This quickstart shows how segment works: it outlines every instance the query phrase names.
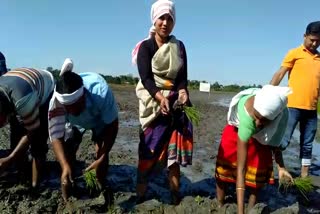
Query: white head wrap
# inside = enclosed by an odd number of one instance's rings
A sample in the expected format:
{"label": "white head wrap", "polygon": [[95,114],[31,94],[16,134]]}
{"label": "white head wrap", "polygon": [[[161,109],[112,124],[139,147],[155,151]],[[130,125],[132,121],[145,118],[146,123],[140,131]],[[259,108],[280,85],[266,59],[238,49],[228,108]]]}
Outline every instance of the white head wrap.
{"label": "white head wrap", "polygon": [[291,94],[292,90],[288,87],[275,86],[271,85],[264,85],[263,88],[256,93],[253,106],[255,110],[257,110],[261,115],[269,120],[274,120],[282,111],[286,106],[287,104],[287,95]]}
{"label": "white head wrap", "polygon": [[[82,85],[79,89],[70,94],[61,94],[56,91],[56,89],[55,87],[54,94],[54,95],[61,104],[66,105],[70,105],[74,103],[83,95],[84,91],[84,87]],[[65,73],[68,72],[72,72],[73,67],[73,63],[71,59],[70,58],[66,58],[62,66],[59,76],[61,76]]]}
{"label": "white head wrap", "polygon": [[174,25],[176,20],[175,13],[175,6],[173,2],[169,0],[158,0],[152,5],[151,10],[151,21],[153,25],[154,26],[157,19],[159,19],[162,15],[167,14],[169,14],[171,17],[173,21],[173,23]]}
{"label": "white head wrap", "polygon": [[151,19],[152,25],[149,30],[149,34],[148,37],[141,41],[137,43],[135,47],[132,51],[131,56],[132,54],[132,64],[135,65],[136,65],[137,57],[140,46],[143,41],[148,39],[152,37],[151,36],[155,34],[155,29],[154,25],[157,19],[161,17],[161,16],[165,14],[169,14],[171,17],[173,21],[173,23],[174,25],[176,20],[175,11],[175,6],[173,2],[169,0],[159,0],[154,3],[153,4],[151,8]]}

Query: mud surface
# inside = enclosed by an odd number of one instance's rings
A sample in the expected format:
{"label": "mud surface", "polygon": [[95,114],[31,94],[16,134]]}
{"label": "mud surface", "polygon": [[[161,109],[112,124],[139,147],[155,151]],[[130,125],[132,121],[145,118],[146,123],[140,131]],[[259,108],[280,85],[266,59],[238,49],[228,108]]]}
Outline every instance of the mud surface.
{"label": "mud surface", "polygon": [[[86,133],[77,153],[76,169],[74,173],[76,184],[74,188],[74,196],[70,198],[68,203],[63,202],[60,190],[60,168],[50,148],[48,155],[48,160],[43,181],[38,189],[34,190],[30,188],[30,166],[26,165],[24,174],[18,172],[14,166],[0,176],[0,213],[106,213],[106,209],[110,213],[236,213],[236,200],[234,186],[230,185],[227,198],[227,204],[219,209],[215,197],[215,180],[213,176],[218,146],[221,132],[226,122],[227,106],[233,94],[229,93],[213,93],[209,94],[191,91],[191,100],[204,115],[198,127],[194,131],[195,137],[193,165],[182,169],[181,188],[182,202],[177,206],[170,205],[170,194],[165,171],[150,182],[148,186],[147,200],[139,205],[135,205],[135,188],[138,144],[139,140],[138,104],[133,87],[112,86],[120,108],[120,128],[116,142],[110,154],[110,165],[107,181],[113,193],[114,203],[110,203],[108,194],[90,195],[86,189],[82,174],[83,169],[94,160],[94,149],[93,144],[90,140],[91,132]],[[308,195],[308,201],[294,191],[284,192],[278,190],[278,185],[266,186],[261,193],[259,202],[250,213],[320,213],[320,178],[320,146],[315,143],[312,170],[312,174],[315,186],[315,191]],[[299,143],[295,142],[284,152],[285,162],[289,171],[296,175],[300,174],[299,155]],[[8,129],[4,127],[1,131],[0,149],[2,158],[6,153],[9,146],[8,139]]]}

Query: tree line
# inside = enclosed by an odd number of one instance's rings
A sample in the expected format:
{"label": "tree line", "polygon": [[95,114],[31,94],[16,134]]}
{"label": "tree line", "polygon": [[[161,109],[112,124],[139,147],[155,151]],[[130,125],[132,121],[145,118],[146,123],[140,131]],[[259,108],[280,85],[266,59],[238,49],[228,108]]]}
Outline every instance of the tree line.
{"label": "tree line", "polygon": [[[138,77],[134,77],[132,74],[115,76],[100,74],[107,82],[107,83],[114,84],[131,85],[135,85],[138,83],[139,79]],[[235,84],[227,85],[223,85],[216,81],[212,84],[210,84],[211,86],[211,90],[217,91],[232,92],[237,92],[245,89],[254,87],[256,88],[260,88],[263,86],[254,84],[252,85],[239,85]],[[200,83],[206,83],[206,81],[190,80],[188,80],[188,86],[190,89],[199,90],[199,87]],[[51,67],[47,67],[47,71],[51,72],[55,78],[56,79],[60,78],[59,77],[60,70],[58,69],[54,69]]]}

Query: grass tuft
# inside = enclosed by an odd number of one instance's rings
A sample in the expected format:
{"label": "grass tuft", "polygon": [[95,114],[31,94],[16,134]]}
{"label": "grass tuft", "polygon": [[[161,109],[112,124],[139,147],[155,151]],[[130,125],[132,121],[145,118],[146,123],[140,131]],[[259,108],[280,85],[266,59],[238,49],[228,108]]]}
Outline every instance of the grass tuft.
{"label": "grass tuft", "polygon": [[314,189],[314,185],[313,187],[312,181],[310,177],[306,177],[302,178],[303,177],[296,177],[298,178],[294,178],[292,183],[290,180],[285,179],[281,179],[279,183],[279,188],[282,187],[283,187],[286,192],[288,189],[293,187],[300,192],[303,197],[308,201],[309,201],[307,194],[313,191]]}
{"label": "grass tuft", "polygon": [[184,111],[187,117],[193,125],[198,126],[201,118],[201,114],[198,109],[194,106],[190,107],[185,105],[183,107],[183,111]]}
{"label": "grass tuft", "polygon": [[91,171],[86,171],[84,174],[84,179],[86,183],[86,186],[90,193],[91,194],[95,192],[100,190],[100,186],[98,185],[96,177],[96,173],[95,170],[89,170]]}

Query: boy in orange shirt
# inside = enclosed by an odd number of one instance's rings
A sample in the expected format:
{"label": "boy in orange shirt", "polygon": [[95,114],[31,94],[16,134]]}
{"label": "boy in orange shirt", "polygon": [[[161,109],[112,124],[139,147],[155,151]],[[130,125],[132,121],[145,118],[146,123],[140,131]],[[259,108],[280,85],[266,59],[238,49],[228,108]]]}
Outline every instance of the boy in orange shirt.
{"label": "boy in orange shirt", "polygon": [[288,83],[293,92],[288,98],[289,119],[286,132],[282,142],[282,147],[285,148],[289,145],[290,140],[298,122],[300,125],[300,143],[301,173],[301,177],[308,176],[309,168],[311,164],[312,150],[312,145],[317,129],[317,104],[319,95],[320,81],[320,55],[317,49],[320,44],[320,21],[309,23],[305,31],[303,45],[289,51],[284,59],[280,68],[274,75],[271,81],[271,85],[279,85],[279,84],[287,72],[288,74]]}

